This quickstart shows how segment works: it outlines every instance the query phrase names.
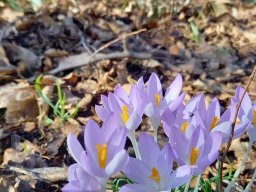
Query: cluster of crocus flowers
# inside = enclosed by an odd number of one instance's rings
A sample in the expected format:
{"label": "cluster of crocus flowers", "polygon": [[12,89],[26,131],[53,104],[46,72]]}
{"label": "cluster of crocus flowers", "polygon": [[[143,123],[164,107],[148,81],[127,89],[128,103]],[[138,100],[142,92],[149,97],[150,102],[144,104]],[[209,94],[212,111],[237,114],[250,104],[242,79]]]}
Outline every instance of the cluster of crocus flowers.
{"label": "cluster of crocus flowers", "polygon": [[[66,191],[93,191],[98,192],[105,191],[105,187],[107,182],[110,177],[121,172],[134,183],[124,185],[120,191],[132,191],[136,192],[145,191],[150,192],[165,191],[169,191],[182,185],[189,182],[192,177],[202,174],[207,166],[211,165],[218,158],[220,146],[228,140],[232,127],[235,116],[237,104],[241,98],[241,95],[244,90],[239,87],[236,91],[234,98],[231,99],[231,104],[225,111],[221,112],[221,108],[217,98],[212,99],[209,105],[206,105],[205,97],[202,93],[194,97],[189,102],[184,102],[185,93],[181,93],[182,85],[182,78],[180,74],[177,75],[172,83],[167,89],[164,95],[160,80],[154,72],[145,84],[141,77],[136,84],[132,85],[128,94],[121,86],[117,85],[113,93],[101,96],[102,105],[97,105],[95,108],[98,115],[103,122],[102,127],[99,127],[97,123],[91,120],[87,124],[84,131],[84,143],[83,147],[74,135],[70,134],[67,140],[69,151],[77,163],[69,166],[68,176],[69,183],[61,190]],[[235,127],[234,133],[235,139],[247,130],[252,130],[247,127],[256,127],[256,105],[251,103],[248,94],[242,104]],[[149,119],[152,125],[154,133],[153,137],[145,133],[141,133],[138,143],[135,137],[135,132],[141,124],[144,117]],[[159,126],[162,126],[166,135],[170,139],[161,150],[157,141],[157,134]],[[137,158],[129,157],[124,147],[128,137],[131,141]],[[176,162],[178,166],[173,166],[173,162]]]}

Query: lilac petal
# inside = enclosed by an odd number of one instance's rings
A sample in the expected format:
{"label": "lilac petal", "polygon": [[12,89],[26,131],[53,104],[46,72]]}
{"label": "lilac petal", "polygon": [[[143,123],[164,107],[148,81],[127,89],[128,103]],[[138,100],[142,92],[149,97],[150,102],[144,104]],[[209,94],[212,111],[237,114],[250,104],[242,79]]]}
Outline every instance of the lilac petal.
{"label": "lilac petal", "polygon": [[217,159],[219,153],[218,152],[222,143],[222,137],[220,133],[211,133],[207,139],[205,145],[204,149],[204,153],[203,157],[200,158],[197,164],[202,169],[204,169],[211,164]]}
{"label": "lilac petal", "polygon": [[76,175],[75,175],[77,167],[79,166],[78,163],[77,163],[70,165],[68,169],[68,180],[69,182],[77,180],[76,177]]}
{"label": "lilac petal", "polygon": [[178,109],[183,102],[184,99],[186,95],[185,93],[182,93],[177,99],[173,100],[174,101],[170,103],[168,107],[171,111],[174,111]]}
{"label": "lilac petal", "polygon": [[167,105],[168,104],[172,101],[177,98],[180,93],[182,86],[183,81],[182,80],[182,76],[179,74],[178,74],[175,79],[166,91],[165,96],[165,100],[167,101]]}
{"label": "lilac petal", "polygon": [[154,140],[153,137],[150,136],[145,133],[141,133],[141,136],[140,134],[138,145],[141,157],[144,163],[149,166],[151,165],[151,166],[155,164],[156,163],[156,159],[159,155],[160,153],[160,149],[158,145]]}
{"label": "lilac petal", "polygon": [[123,88],[119,85],[118,84],[115,88],[114,93],[115,95],[124,101],[124,102],[129,103],[129,99],[128,95]]}
{"label": "lilac petal", "polygon": [[155,102],[155,94],[160,94],[161,98],[162,96],[162,86],[160,81],[158,77],[155,73],[152,73],[152,74],[149,79],[147,83],[147,93],[148,97],[151,102]]}
{"label": "lilac petal", "polygon": [[171,188],[175,188],[180,186],[185,183],[189,180],[192,172],[191,173],[191,169],[189,165],[186,165],[178,167],[176,171],[174,171],[174,172],[171,176],[169,182],[170,182],[170,186]]}
{"label": "lilac petal", "polygon": [[164,177],[168,177],[173,167],[173,155],[171,150],[170,145],[166,144],[161,151],[157,159],[157,160],[156,164],[157,163],[156,167],[157,167],[159,172],[161,176],[164,175]]}
{"label": "lilac petal", "polygon": [[234,119],[236,110],[236,106],[234,105],[232,106],[231,106],[226,110],[225,111],[220,118],[220,124],[224,122],[228,121],[232,122]]}
{"label": "lilac petal", "polygon": [[175,152],[176,152],[175,157],[180,165],[182,160],[184,162],[187,161],[188,147],[188,140],[186,138],[179,129],[173,126],[169,129],[171,130],[169,134],[168,134],[170,145]]}
{"label": "lilac petal", "polygon": [[142,116],[144,112],[145,106],[146,106],[148,101],[147,100],[146,94],[145,91],[143,91],[139,89],[134,85],[133,85],[130,92],[129,99],[130,97],[130,102],[132,105],[134,109],[138,114]]}
{"label": "lilac petal", "polygon": [[80,143],[74,134],[70,133],[67,139],[67,144],[70,152],[72,156],[75,160],[77,163],[81,164],[80,160],[80,156],[83,151],[84,153],[84,150]]}
{"label": "lilac petal", "polygon": [[112,160],[107,164],[109,165],[107,165],[105,170],[108,176],[112,176],[112,175],[121,171],[127,164],[129,158],[127,152],[125,150],[121,150],[120,152],[116,154]]}
{"label": "lilac petal", "polygon": [[110,111],[110,108],[108,104],[108,97],[104,96],[106,95],[101,95],[101,101],[104,107],[105,108],[107,108],[105,109]]}
{"label": "lilac petal", "polygon": [[242,135],[246,130],[247,126],[248,128],[249,123],[250,122],[246,121],[244,122],[243,122],[239,124],[238,123],[235,127],[233,139],[235,139]]}
{"label": "lilac petal", "polygon": [[189,114],[193,114],[201,100],[204,100],[204,95],[202,94],[200,94],[194,97],[186,104],[185,109]]}
{"label": "lilac petal", "polygon": [[151,102],[151,103],[148,104],[145,109],[145,113],[148,117],[152,118],[151,117],[159,118],[160,120],[161,114],[161,108],[156,106],[155,104]]}
{"label": "lilac petal", "polygon": [[133,112],[130,116],[125,126],[126,126],[126,127],[129,131],[133,131],[137,129],[141,123],[142,121],[142,117],[140,116],[135,112]]}
{"label": "lilac petal", "polygon": [[117,130],[113,133],[113,134],[111,138],[107,141],[109,147],[108,148],[108,160],[106,161],[110,162],[114,157],[117,153],[124,149],[125,144],[127,137],[126,138],[127,133],[125,128]]}
{"label": "lilac petal", "polygon": [[175,125],[176,118],[174,113],[172,112],[168,109],[166,109],[162,115],[163,127],[165,134],[168,135],[170,130],[170,126]]}
{"label": "lilac petal", "polygon": [[108,98],[108,103],[110,108],[112,112],[119,115],[120,113],[121,115],[122,109],[123,104],[119,98],[112,93],[109,93]]}
{"label": "lilac petal", "polygon": [[84,141],[87,153],[88,153],[94,157],[94,159],[97,159],[96,154],[97,156],[97,152],[96,145],[99,144],[103,144],[105,143],[104,139],[104,135],[101,134],[101,130],[97,123],[95,121],[91,120],[89,120],[86,125],[84,133]]}
{"label": "lilac petal", "polygon": [[[241,108],[242,108],[245,114],[248,114],[249,111],[252,106],[252,103],[250,98],[247,92],[246,93],[241,104]],[[237,100],[237,104],[239,103],[245,91],[245,89],[241,87],[237,87],[235,95],[236,95]]]}
{"label": "lilac petal", "polygon": [[87,155],[84,151],[81,155],[80,160],[81,158],[81,165],[89,174],[94,176],[97,177],[103,178],[107,178],[108,176],[105,171],[105,169],[100,168],[99,165],[98,159],[94,159],[90,154]]}
{"label": "lilac petal", "polygon": [[127,166],[123,169],[123,171],[127,177],[133,181],[138,183],[147,185],[152,186],[153,184],[151,183],[153,183],[151,179],[148,177],[151,175],[151,171],[147,168],[145,164],[143,164],[143,162],[135,158],[131,158],[130,156]]}
{"label": "lilac petal", "polygon": [[97,114],[102,121],[104,121],[110,116],[111,112],[111,111],[108,110],[102,106],[96,105],[95,106],[95,110]]}
{"label": "lilac petal", "polygon": [[117,120],[116,119],[116,118],[113,114],[111,115],[106,119],[102,125],[101,132],[102,132],[101,135],[104,136],[105,139],[104,139],[107,143],[110,138],[111,138],[115,131],[119,129],[120,127]]}
{"label": "lilac petal", "polygon": [[207,124],[206,125],[208,129],[211,129],[211,125],[214,118],[215,117],[221,118],[220,117],[220,105],[218,100],[216,99],[218,98],[214,98],[210,104],[209,105],[207,109],[207,122],[206,120]]}
{"label": "lilac petal", "polygon": [[74,182],[70,182],[64,186],[61,190],[63,192],[87,192],[79,186],[79,182],[77,181],[72,181]]}
{"label": "lilac petal", "polygon": [[96,178],[85,171],[82,167],[78,167],[76,170],[78,180],[79,180],[80,185],[82,189],[85,189],[85,191],[100,191],[101,187],[99,182]]}
{"label": "lilac petal", "polygon": [[124,185],[120,190],[120,192],[156,192],[156,189],[152,189],[152,188],[153,187],[139,184],[126,184],[128,185]]}
{"label": "lilac petal", "polygon": [[252,106],[250,110],[249,111],[247,116],[250,121],[253,122],[254,120],[253,114],[256,109],[256,101]]}

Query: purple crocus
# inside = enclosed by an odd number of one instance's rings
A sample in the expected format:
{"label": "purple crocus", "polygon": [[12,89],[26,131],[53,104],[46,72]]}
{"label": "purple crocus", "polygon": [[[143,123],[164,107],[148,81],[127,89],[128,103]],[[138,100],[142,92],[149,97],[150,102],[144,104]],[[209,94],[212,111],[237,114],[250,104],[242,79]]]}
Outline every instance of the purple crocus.
{"label": "purple crocus", "polygon": [[187,102],[189,103],[185,104],[181,103],[177,109],[176,107],[176,110],[165,109],[165,110],[162,115],[162,118],[163,124],[167,124],[169,126],[163,126],[166,135],[170,134],[169,133],[169,128],[173,126],[179,127],[182,131],[183,132],[185,131],[191,122],[191,121],[194,116],[196,111],[200,108],[202,113],[206,113],[206,109],[204,110],[203,110],[205,107],[205,98],[203,94],[199,94]]}
{"label": "purple crocus", "polygon": [[62,189],[63,192],[90,192],[95,191],[93,192],[98,192],[102,191],[100,182],[93,176],[88,173],[77,163],[75,163],[68,168],[68,179],[69,183],[65,185]]}
{"label": "purple crocus", "polygon": [[114,126],[117,126],[111,117],[104,122],[101,129],[93,120],[88,121],[87,125],[86,125],[84,134],[84,138],[85,150],[82,146],[75,136],[76,135],[70,134],[67,139],[67,142],[70,153],[78,164],[80,166],[87,172],[91,175],[95,176],[101,184],[103,191],[105,186],[107,179],[114,174],[118,172],[125,167],[128,160],[128,156],[126,151],[124,149],[126,138],[126,133],[125,129],[120,129],[116,128],[114,129],[110,129]]}
{"label": "purple crocus", "polygon": [[[255,141],[256,139],[256,102],[252,103],[252,102],[247,92],[246,92],[241,104],[238,115],[239,120],[243,122],[247,121],[249,122],[249,126],[247,128],[248,134],[251,141]],[[235,106],[239,104],[245,91],[246,90],[239,86],[236,88],[235,95],[232,99],[231,97],[231,105],[233,105]]]}
{"label": "purple crocus", "polygon": [[146,192],[169,191],[173,188],[180,186],[184,183],[190,178],[191,172],[190,166],[182,166],[173,171],[173,156],[169,145],[167,143],[161,151],[159,147],[152,137],[142,132],[139,139],[139,149],[141,154],[142,160],[135,159],[130,157],[127,166],[122,170],[128,178],[135,182],[134,184],[127,184],[121,188],[120,192]]}
{"label": "purple crocus", "polygon": [[[183,133],[180,128],[174,126],[166,129],[171,130],[168,135],[170,144],[174,155],[176,160],[179,165],[190,165],[194,176],[201,174],[205,169],[208,166],[216,160],[218,156],[218,151],[222,143],[222,137],[220,133],[216,132],[209,134],[205,134],[205,129],[199,126],[195,127],[191,124],[187,129],[186,135]],[[164,126],[168,126],[166,123]]]}
{"label": "purple crocus", "polygon": [[104,121],[111,115],[113,114],[120,127],[124,127],[126,128],[128,132],[135,131],[138,127],[140,124],[142,120],[142,116],[144,112],[145,105],[147,104],[147,101],[145,92],[144,83],[142,78],[140,78],[137,83],[138,84],[132,85],[132,86],[129,94],[126,93],[121,86],[117,85],[115,89],[114,93],[110,93],[109,92],[108,97],[102,95],[101,98],[103,105],[101,106],[96,105],[95,108],[97,113],[100,118]]}
{"label": "purple crocus", "polygon": [[163,97],[163,92],[162,88],[161,83],[158,77],[155,73],[152,73],[147,83],[147,91],[148,103],[145,109],[145,113],[150,119],[152,125],[154,129],[154,139],[157,140],[157,133],[158,127],[160,123],[162,114],[166,108],[172,111],[178,108],[181,103],[182,103],[185,96],[185,94],[180,95],[181,90],[182,86],[182,78],[180,74],[178,74],[172,83],[166,91],[165,95]]}
{"label": "purple crocus", "polygon": [[[234,105],[229,107],[227,110],[226,109],[222,115],[221,115],[219,102],[217,98],[214,98],[207,108],[207,109],[203,106],[199,107],[197,116],[193,119],[195,119],[195,124],[199,122],[203,123],[202,126],[204,126],[207,131],[212,132],[218,132],[222,134],[222,141],[223,143],[227,142],[230,136],[232,125],[234,119],[236,108]],[[240,136],[245,130],[248,124],[248,122],[247,121],[243,121],[241,122],[236,124],[234,131],[234,139]]]}

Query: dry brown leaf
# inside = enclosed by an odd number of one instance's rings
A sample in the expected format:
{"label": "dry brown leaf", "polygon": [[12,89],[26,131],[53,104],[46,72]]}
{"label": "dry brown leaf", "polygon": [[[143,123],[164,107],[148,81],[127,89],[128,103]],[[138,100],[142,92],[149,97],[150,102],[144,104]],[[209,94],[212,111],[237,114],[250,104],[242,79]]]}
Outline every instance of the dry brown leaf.
{"label": "dry brown leaf", "polygon": [[38,56],[28,49],[25,48],[17,45],[8,43],[5,43],[3,44],[8,58],[11,63],[18,63],[20,62],[24,63],[24,64],[28,70],[37,69],[41,66],[41,61]]}
{"label": "dry brown leaf", "polygon": [[10,100],[11,100],[15,99],[16,95],[16,91],[18,91],[23,88],[28,88],[29,86],[29,84],[27,83],[20,83],[18,84],[14,83],[10,83],[3,86],[0,86],[0,108],[6,108]]}
{"label": "dry brown leaf", "polygon": [[39,113],[39,109],[37,103],[37,97],[33,89],[29,88],[28,88],[17,90],[11,94],[15,94],[15,97],[9,100],[7,104],[7,109],[5,115],[6,123],[15,123],[25,121],[34,121],[38,115]]}

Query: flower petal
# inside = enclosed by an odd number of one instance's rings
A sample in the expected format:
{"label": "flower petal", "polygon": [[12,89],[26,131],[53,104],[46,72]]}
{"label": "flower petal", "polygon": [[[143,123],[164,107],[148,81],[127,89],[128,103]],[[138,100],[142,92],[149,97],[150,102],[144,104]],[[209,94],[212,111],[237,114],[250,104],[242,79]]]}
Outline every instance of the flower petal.
{"label": "flower petal", "polygon": [[142,121],[142,117],[140,116],[135,112],[133,112],[130,116],[125,126],[126,126],[126,127],[129,131],[133,131],[137,129],[141,123]]}
{"label": "flower petal", "polygon": [[67,139],[67,144],[70,152],[72,156],[75,160],[77,163],[81,164],[80,159],[80,157],[81,153],[85,151],[76,137],[73,133],[70,133]]}
{"label": "flower petal", "polygon": [[145,133],[141,133],[141,136],[140,134],[138,145],[141,156],[141,157],[143,161],[146,165],[151,166],[155,164],[156,164],[157,157],[160,155],[160,149],[158,145],[154,140],[154,138],[150,136]]}
{"label": "flower petal", "polygon": [[191,173],[191,169],[189,165],[186,165],[178,167],[176,171],[175,170],[171,176],[169,181],[170,185],[171,188],[175,188],[180,186],[185,183],[189,180],[192,172]]}
{"label": "flower petal", "polygon": [[182,86],[183,80],[182,82],[182,77],[179,73],[166,91],[165,96],[166,97],[164,97],[167,103],[168,104],[179,96]]}
{"label": "flower petal", "polygon": [[121,151],[117,153],[114,157],[108,164],[109,165],[107,165],[105,170],[108,176],[112,176],[114,174],[119,172],[127,165],[129,157],[128,156],[127,152],[125,150],[121,150]]}
{"label": "flower petal", "polygon": [[135,182],[140,183],[138,184],[143,184],[151,186],[153,186],[153,183],[151,179],[149,179],[150,174],[151,176],[151,171],[147,168],[143,162],[135,158],[130,157],[126,167],[123,170],[123,171],[128,178]]}
{"label": "flower petal", "polygon": [[162,86],[160,81],[158,77],[155,73],[152,73],[152,74],[149,79],[147,83],[147,93],[148,97],[151,102],[155,102],[155,94],[159,94],[161,97],[162,99]]}
{"label": "flower petal", "polygon": [[152,189],[152,188],[153,187],[139,184],[126,184],[128,185],[124,185],[120,190],[120,192],[156,192],[156,189]]}

